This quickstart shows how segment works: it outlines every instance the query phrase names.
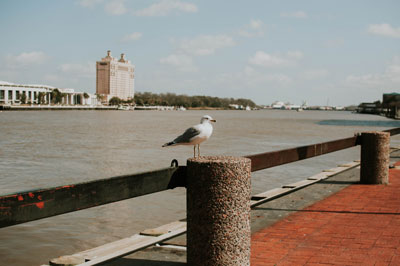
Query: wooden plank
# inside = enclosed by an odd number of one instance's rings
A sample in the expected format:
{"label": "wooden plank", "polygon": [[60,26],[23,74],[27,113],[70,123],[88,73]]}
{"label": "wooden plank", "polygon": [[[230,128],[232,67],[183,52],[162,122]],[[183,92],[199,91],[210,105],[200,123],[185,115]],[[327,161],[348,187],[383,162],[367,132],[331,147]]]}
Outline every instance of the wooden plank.
{"label": "wooden plank", "polygon": [[[84,263],[78,265],[81,266],[86,266],[97,265],[119,257],[125,256],[134,252],[145,248],[177,236],[182,234],[186,232],[186,222],[179,221],[179,226],[177,226],[177,222],[171,223],[172,229],[167,233],[156,237],[150,236],[145,236],[137,234],[127,239],[120,240],[100,247],[79,253],[74,255],[80,255],[85,257],[85,260],[90,260]],[[165,228],[167,225],[162,226]]]}
{"label": "wooden plank", "polygon": [[310,158],[328,153],[333,152],[352,147],[359,145],[358,138],[357,136],[348,138],[342,139],[321,143],[288,149],[264,153],[252,155],[244,156],[251,159],[252,163],[252,172],[297,161]]}
{"label": "wooden plank", "polygon": [[297,182],[282,186],[282,188],[299,188],[307,186],[314,183],[318,182],[318,180],[313,180],[305,179],[307,180],[302,180]]}
{"label": "wooden plank", "polygon": [[328,174],[326,172],[323,172],[319,173],[310,177],[306,178],[309,180],[320,180],[324,179],[328,177]]}
{"label": "wooden plank", "polygon": [[135,197],[166,190],[183,184],[186,172],[186,167],[171,167],[163,169],[131,175],[120,176],[87,182],[45,189],[17,193],[12,195],[0,196],[0,228],[66,213],[97,206]]}
{"label": "wooden plank", "polygon": [[290,188],[277,188],[261,193],[257,194],[251,197],[251,204],[250,202],[251,207],[258,205],[265,202],[273,199],[280,196],[284,195],[288,193],[293,189]]}
{"label": "wooden plank", "polygon": [[140,234],[141,235],[154,236],[158,236],[172,231],[177,229],[181,228],[182,224],[182,221],[175,221],[177,222],[170,223],[156,228],[143,230]]}

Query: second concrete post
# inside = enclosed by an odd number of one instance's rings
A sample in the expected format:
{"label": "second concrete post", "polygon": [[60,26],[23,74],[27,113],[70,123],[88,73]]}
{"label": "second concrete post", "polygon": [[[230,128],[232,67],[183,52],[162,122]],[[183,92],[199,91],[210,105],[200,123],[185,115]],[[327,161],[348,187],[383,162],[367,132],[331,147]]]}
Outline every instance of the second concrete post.
{"label": "second concrete post", "polygon": [[390,134],[386,132],[363,132],[361,135],[361,159],[360,182],[363,184],[389,184],[388,176],[390,145]]}

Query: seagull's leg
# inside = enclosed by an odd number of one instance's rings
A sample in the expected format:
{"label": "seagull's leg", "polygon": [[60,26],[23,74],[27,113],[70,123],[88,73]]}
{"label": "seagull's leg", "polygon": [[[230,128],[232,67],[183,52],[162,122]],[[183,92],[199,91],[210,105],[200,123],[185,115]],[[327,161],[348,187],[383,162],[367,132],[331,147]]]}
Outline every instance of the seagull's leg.
{"label": "seagull's leg", "polygon": [[196,146],[195,144],[194,147],[194,158],[196,158],[196,152],[195,154]]}
{"label": "seagull's leg", "polygon": [[198,157],[200,157],[200,144],[198,144]]}

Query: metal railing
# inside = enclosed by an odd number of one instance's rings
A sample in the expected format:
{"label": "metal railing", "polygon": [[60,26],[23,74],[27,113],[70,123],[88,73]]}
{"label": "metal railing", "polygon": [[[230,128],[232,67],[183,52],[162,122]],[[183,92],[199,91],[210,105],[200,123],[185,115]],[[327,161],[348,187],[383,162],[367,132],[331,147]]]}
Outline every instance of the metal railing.
{"label": "metal railing", "polygon": [[[56,187],[15,193],[10,195],[0,196],[0,228],[23,223],[66,213],[80,210],[162,191],[178,187],[185,187],[186,170],[186,166],[178,166],[177,161],[175,160],[171,163],[171,167],[137,174],[120,176],[80,183]],[[261,170],[297,161],[310,158],[360,145],[360,134],[355,136],[321,143],[258,154],[245,156],[251,160],[252,172]],[[395,135],[400,134],[400,127],[383,131]]]}

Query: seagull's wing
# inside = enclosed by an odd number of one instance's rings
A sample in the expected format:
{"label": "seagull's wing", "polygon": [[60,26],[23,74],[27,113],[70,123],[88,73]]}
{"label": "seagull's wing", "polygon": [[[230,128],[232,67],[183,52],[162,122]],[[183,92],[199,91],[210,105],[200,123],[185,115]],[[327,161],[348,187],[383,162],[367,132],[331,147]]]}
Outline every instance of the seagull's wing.
{"label": "seagull's wing", "polygon": [[198,127],[196,126],[195,126],[187,129],[183,134],[179,136],[173,141],[175,144],[184,143],[189,143],[192,138],[197,136],[201,133]]}

